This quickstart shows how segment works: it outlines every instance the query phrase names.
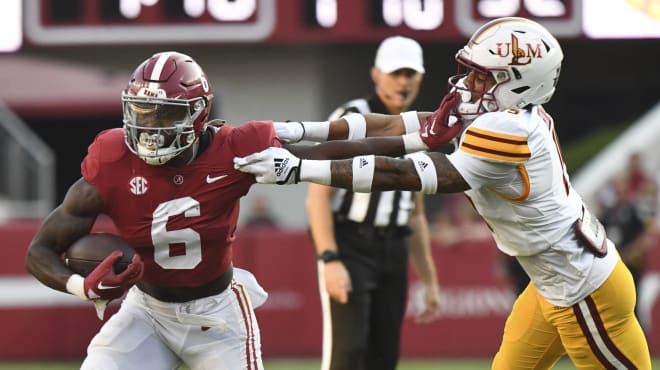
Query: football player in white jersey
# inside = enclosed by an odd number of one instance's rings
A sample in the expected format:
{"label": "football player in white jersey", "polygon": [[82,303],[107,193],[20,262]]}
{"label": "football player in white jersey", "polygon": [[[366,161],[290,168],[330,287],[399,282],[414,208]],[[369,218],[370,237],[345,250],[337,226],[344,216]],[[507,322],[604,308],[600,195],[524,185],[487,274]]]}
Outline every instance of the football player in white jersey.
{"label": "football player in white jersey", "polygon": [[[490,227],[499,250],[517,258],[532,280],[516,301],[506,322],[501,345],[492,363],[492,369],[549,369],[566,353],[578,369],[651,369],[650,355],[644,334],[634,314],[635,288],[630,272],[621,260],[615,246],[607,239],[602,225],[586,208],[579,194],[571,187],[558,143],[553,121],[540,105],[550,101],[558,80],[563,54],[557,41],[542,25],[523,18],[500,18],[487,23],[475,32],[465,47],[458,51],[456,59],[463,72],[449,79],[451,90],[435,113],[405,113],[400,116],[363,115],[330,122],[275,123],[279,138],[326,140],[370,136],[407,134],[396,137],[369,138],[354,142],[331,142],[315,146],[312,154],[291,144],[286,149],[272,148],[234,161],[237,169],[254,174],[258,182],[283,184],[306,181],[366,192],[399,189],[432,193],[465,192]],[[419,151],[440,146],[457,134],[461,128],[458,149],[449,155]],[[404,152],[410,153],[407,160],[363,154],[398,156]],[[358,155],[353,159],[329,160]]]}

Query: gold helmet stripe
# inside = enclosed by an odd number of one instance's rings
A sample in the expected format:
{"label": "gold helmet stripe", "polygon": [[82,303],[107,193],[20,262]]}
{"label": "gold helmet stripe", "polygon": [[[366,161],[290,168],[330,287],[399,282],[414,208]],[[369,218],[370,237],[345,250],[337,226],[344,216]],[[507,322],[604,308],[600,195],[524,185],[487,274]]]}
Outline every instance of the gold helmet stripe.
{"label": "gold helmet stripe", "polygon": [[516,17],[505,17],[507,18],[502,18],[494,20],[484,25],[475,32],[469,42],[470,45],[475,44],[479,44],[482,40],[480,39],[492,29],[506,23],[515,22],[528,21],[524,18]]}

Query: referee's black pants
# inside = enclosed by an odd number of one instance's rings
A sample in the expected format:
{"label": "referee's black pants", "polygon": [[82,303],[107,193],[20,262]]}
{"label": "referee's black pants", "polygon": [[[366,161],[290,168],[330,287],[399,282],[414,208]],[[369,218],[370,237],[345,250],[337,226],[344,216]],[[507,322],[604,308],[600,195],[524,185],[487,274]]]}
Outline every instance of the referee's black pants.
{"label": "referee's black pants", "polygon": [[[394,370],[398,364],[401,328],[406,306],[407,291],[408,263],[407,233],[397,232],[384,232],[378,229],[345,227],[338,223],[335,230],[340,256],[350,275],[353,289],[347,304],[340,304],[328,298],[328,302],[323,302],[323,308],[330,308],[324,312],[324,341],[329,340],[330,344],[324,342],[323,365],[330,365],[321,370]],[[331,340],[327,335],[327,330],[331,330]]]}

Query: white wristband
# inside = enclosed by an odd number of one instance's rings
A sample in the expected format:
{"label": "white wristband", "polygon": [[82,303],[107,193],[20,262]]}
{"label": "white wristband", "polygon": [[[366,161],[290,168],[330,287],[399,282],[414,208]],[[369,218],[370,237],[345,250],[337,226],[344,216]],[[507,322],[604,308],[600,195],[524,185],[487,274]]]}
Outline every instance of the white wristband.
{"label": "white wristband", "polygon": [[424,152],[417,152],[404,156],[407,158],[412,160],[421,183],[421,191],[425,194],[435,194],[437,191],[437,175],[435,166],[431,158]]}
{"label": "white wristband", "polygon": [[77,274],[73,274],[68,278],[66,285],[66,290],[70,293],[79,297],[84,300],[89,300],[84,291],[84,277]]}
{"label": "white wristband", "polygon": [[428,150],[429,148],[422,140],[419,132],[414,132],[402,135],[405,151],[407,153],[411,153],[415,152]]}
{"label": "white wristband", "polygon": [[402,118],[404,125],[406,134],[419,131],[421,126],[418,115],[417,116],[417,111],[408,111],[400,114]]}
{"label": "white wristband", "polygon": [[300,141],[304,135],[304,128],[301,122],[287,122],[273,121],[273,126],[276,134],[280,140],[286,143],[295,143]]}
{"label": "white wristband", "polygon": [[348,140],[353,140],[364,139],[366,136],[366,121],[363,115],[355,113],[351,113],[343,117],[347,122],[348,126]]}
{"label": "white wristband", "polygon": [[312,182],[323,185],[331,185],[331,160],[302,160],[300,166],[300,181]]}
{"label": "white wristband", "polygon": [[369,155],[356,157],[352,161],[353,191],[356,192],[360,192],[367,193],[371,191],[375,169],[375,155]]}
{"label": "white wristband", "polygon": [[328,140],[330,125],[330,121],[317,122],[305,121],[301,122],[304,130],[302,140],[314,141],[319,142],[324,142]]}

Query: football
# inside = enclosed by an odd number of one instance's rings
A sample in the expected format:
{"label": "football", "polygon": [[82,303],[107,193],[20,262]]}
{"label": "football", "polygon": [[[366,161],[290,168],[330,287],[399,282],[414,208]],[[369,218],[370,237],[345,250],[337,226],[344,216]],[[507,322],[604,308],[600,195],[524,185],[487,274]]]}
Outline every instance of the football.
{"label": "football", "polygon": [[119,273],[126,269],[130,263],[135,253],[134,248],[125,240],[116,234],[101,232],[103,233],[93,233],[83,236],[72,244],[64,254],[64,260],[68,267],[75,272],[85,277],[99,264],[109,255],[115,250],[119,250],[123,252],[121,259],[114,264],[114,272]]}

